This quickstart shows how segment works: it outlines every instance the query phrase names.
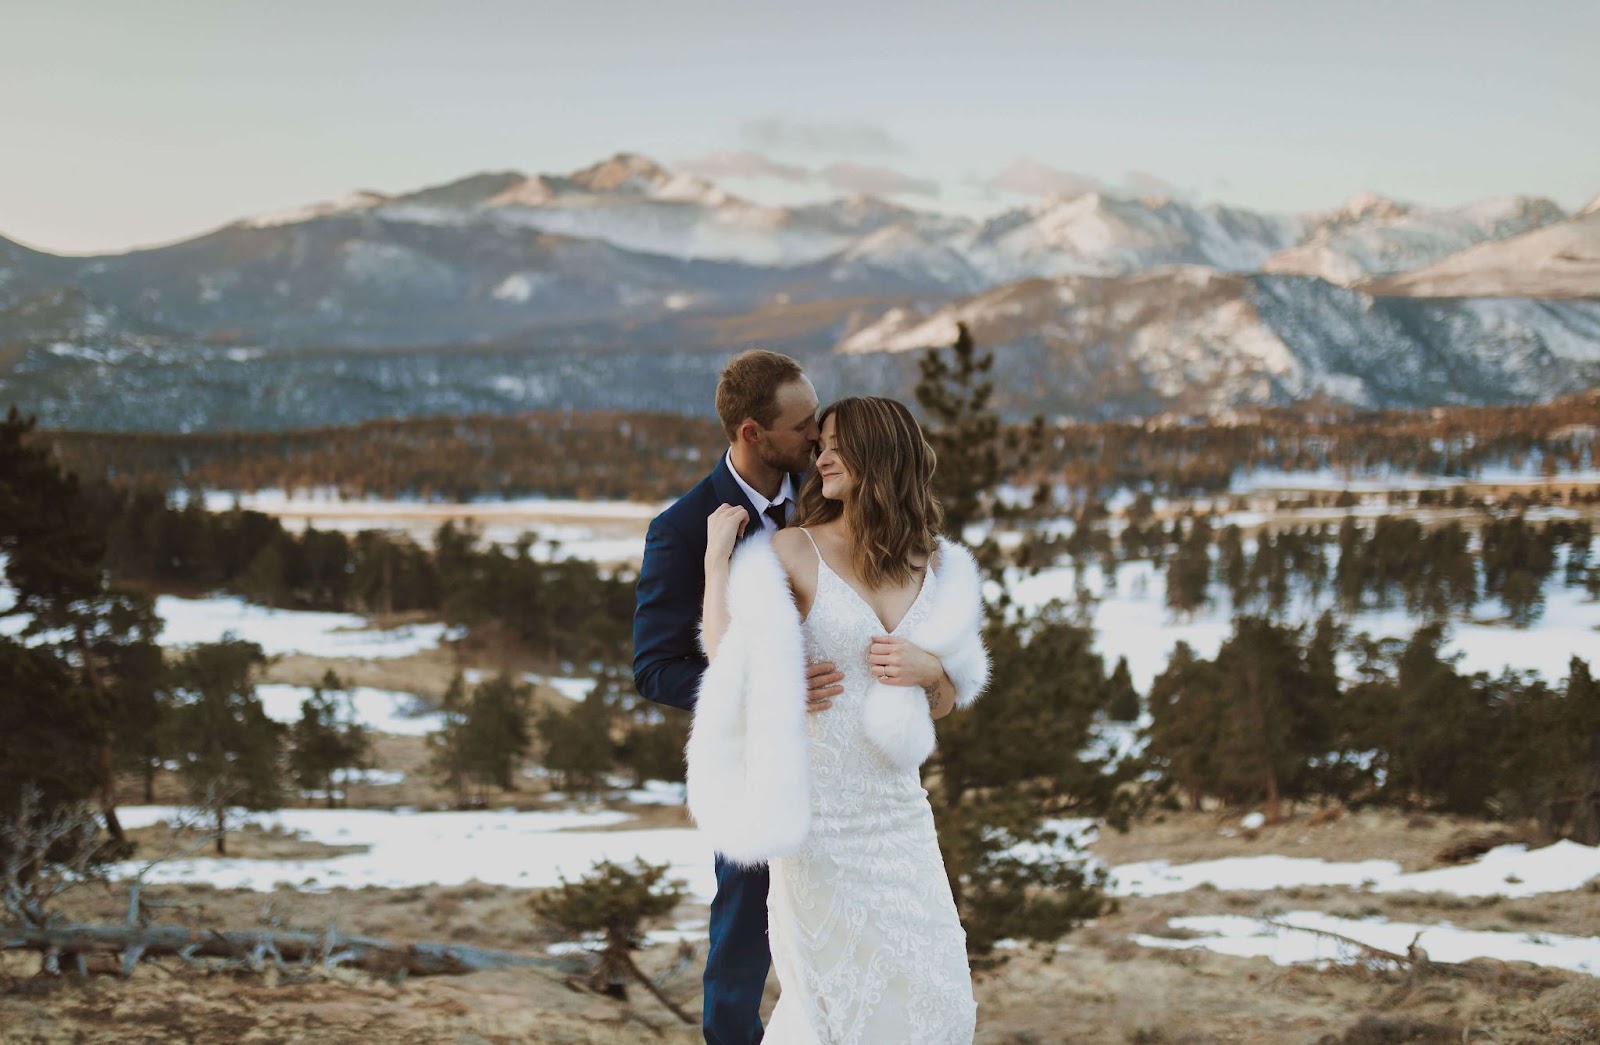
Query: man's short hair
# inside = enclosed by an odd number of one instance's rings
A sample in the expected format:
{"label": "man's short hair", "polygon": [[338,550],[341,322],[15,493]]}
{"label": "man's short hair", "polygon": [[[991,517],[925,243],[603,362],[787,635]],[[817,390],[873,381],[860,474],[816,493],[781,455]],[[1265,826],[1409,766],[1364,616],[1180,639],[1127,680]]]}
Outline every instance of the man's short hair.
{"label": "man's short hair", "polygon": [[715,395],[715,404],[718,415],[730,443],[737,442],[738,427],[747,419],[753,419],[764,429],[770,429],[776,421],[779,410],[776,396],[779,388],[803,375],[803,369],[797,361],[785,355],[765,350],[753,349],[737,355],[721,371]]}

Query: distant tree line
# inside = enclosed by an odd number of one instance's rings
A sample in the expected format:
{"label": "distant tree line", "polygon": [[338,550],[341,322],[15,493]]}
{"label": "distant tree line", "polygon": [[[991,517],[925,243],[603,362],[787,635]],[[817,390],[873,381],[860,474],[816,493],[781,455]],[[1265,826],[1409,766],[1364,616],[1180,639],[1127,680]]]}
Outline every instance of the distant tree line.
{"label": "distant tree line", "polygon": [[[1303,406],[1249,410],[1234,418],[1135,421],[1053,425],[1033,468],[1007,478],[1024,486],[1044,480],[1076,492],[1079,497],[1108,496],[1119,489],[1144,490],[1167,497],[1226,493],[1237,474],[1254,470],[1313,471],[1325,469],[1340,474],[1385,470],[1422,475],[1471,477],[1494,465],[1528,470],[1531,478],[1557,479],[1563,473],[1596,468],[1600,454],[1600,390],[1537,404],[1372,411],[1341,407]],[[1429,493],[1430,503],[1451,497],[1451,491]]]}
{"label": "distant tree line", "polygon": [[[213,433],[40,432],[67,465],[83,475],[197,490],[334,489],[346,496],[461,500],[523,496],[659,500],[677,496],[705,473],[724,440],[714,421],[669,414],[608,411],[548,411],[515,416],[473,416],[371,421],[356,425],[288,431]],[[1068,491],[1073,502],[1109,496],[1121,488],[1172,497],[1224,494],[1238,475],[1257,469],[1357,473],[1384,470],[1433,476],[1473,476],[1490,466],[1509,466],[1546,479],[1600,466],[1600,391],[1539,404],[1376,411],[1318,405],[1250,410],[1228,418],[1003,425],[992,415],[961,422],[993,428],[993,449],[1001,483]],[[1459,490],[1418,492],[1424,504],[1465,503]],[[1593,484],[1584,489],[1553,488],[1547,497],[1595,501]],[[917,404],[931,431],[938,426],[937,402]],[[1035,446],[1025,457],[1004,452],[1023,442]],[[980,489],[949,491],[956,502]]]}
{"label": "distant tree line", "polygon": [[557,498],[661,500],[677,496],[707,471],[724,438],[715,421],[662,413],[603,411],[549,411],[513,416],[487,415],[370,421],[355,425],[285,431],[213,433],[169,433],[54,431],[37,433],[68,467],[84,475],[171,488],[253,491],[264,489],[335,489],[345,496],[450,500],[529,495]]}
{"label": "distant tree line", "polygon": [[[1276,819],[1290,802],[1328,801],[1534,820],[1551,835],[1600,844],[1600,688],[1586,660],[1572,657],[1567,678],[1553,685],[1529,672],[1463,674],[1442,651],[1445,629],[1440,621],[1423,625],[1410,639],[1347,638],[1329,616],[1308,627],[1293,627],[1258,617],[1241,617],[1214,658],[1202,658],[1182,642],[1149,693],[1148,759],[1164,784],[1196,808],[1210,798],[1232,805],[1265,803],[1268,819]],[[1355,676],[1345,682],[1335,668],[1340,652],[1356,658]]]}
{"label": "distant tree line", "polygon": [[[1498,600],[1512,624],[1524,628],[1539,619],[1552,578],[1600,599],[1600,566],[1592,560],[1593,526],[1586,520],[1556,519],[1537,524],[1518,514],[1465,523],[1457,519],[1429,527],[1416,519],[1382,516],[1365,525],[1348,516],[1336,527],[1327,524],[1259,532],[1248,546],[1237,524],[1216,531],[1204,516],[1174,520],[1169,531],[1156,524],[1153,529],[1130,523],[1120,537],[1122,555],[1150,558],[1165,568],[1167,606],[1182,616],[1211,606],[1226,591],[1233,612],[1281,618],[1300,595],[1312,605],[1322,605],[1324,594],[1344,615],[1399,606],[1426,620],[1468,615],[1482,599]],[[1113,571],[1120,560],[1106,539],[1100,545],[1102,567]]]}
{"label": "distant tree line", "polygon": [[534,557],[532,534],[508,548],[479,542],[471,532],[448,523],[437,532],[431,548],[385,532],[287,531],[276,518],[250,510],[206,511],[196,500],[175,507],[164,490],[99,482],[82,485],[85,510],[100,521],[105,566],[119,582],[157,591],[200,592],[227,591],[271,607],[390,615],[416,611],[439,615],[448,623],[494,631],[534,656],[578,663],[628,661],[631,638],[632,582],[583,560],[541,561]]}

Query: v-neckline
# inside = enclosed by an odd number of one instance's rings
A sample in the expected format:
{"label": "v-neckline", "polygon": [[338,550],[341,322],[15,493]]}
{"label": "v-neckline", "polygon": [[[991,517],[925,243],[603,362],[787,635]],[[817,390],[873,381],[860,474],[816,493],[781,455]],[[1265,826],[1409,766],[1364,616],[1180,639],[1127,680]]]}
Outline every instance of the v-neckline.
{"label": "v-neckline", "polygon": [[904,612],[899,622],[892,628],[888,628],[871,604],[854,586],[830,566],[817,548],[817,555],[820,568],[825,570],[846,589],[850,592],[880,627],[886,628],[884,635],[894,636],[905,624],[921,601],[926,590],[933,571],[931,561],[924,568],[922,580],[916,595]]}

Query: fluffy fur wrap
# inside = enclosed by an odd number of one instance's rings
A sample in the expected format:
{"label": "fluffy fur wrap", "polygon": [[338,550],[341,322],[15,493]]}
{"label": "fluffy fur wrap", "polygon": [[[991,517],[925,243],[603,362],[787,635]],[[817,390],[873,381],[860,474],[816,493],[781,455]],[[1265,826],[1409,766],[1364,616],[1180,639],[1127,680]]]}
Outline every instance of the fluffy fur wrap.
{"label": "fluffy fur wrap", "polygon": [[[783,569],[766,534],[757,533],[742,543],[733,557],[727,599],[730,625],[701,680],[687,750],[687,803],[692,816],[724,858],[746,867],[797,851],[810,828],[811,788],[805,719],[806,657],[801,622]],[[942,540],[927,615],[903,637],[939,658],[956,689],[958,707],[967,707],[977,699],[988,681],[989,661],[981,640],[982,606],[979,576],[970,552],[958,544]],[[934,729],[922,689],[871,683],[861,709],[865,737],[892,765],[915,770],[934,750]],[[848,709],[831,709],[820,714],[850,713]]]}

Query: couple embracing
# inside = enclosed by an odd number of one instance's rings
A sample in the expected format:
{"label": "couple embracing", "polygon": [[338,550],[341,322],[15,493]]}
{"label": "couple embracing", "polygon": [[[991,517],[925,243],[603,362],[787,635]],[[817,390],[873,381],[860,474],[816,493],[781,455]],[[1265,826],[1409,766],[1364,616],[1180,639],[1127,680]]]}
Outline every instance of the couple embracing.
{"label": "couple embracing", "polygon": [[933,720],[975,700],[987,679],[977,570],[967,550],[938,536],[942,512],[930,489],[935,456],[906,407],[890,399],[851,396],[822,409],[798,362],[757,349],[732,359],[718,381],[715,405],[731,446],[709,475],[650,524],[638,586],[635,625],[635,682],[645,698],[695,713],[687,753],[689,810],[718,853],[704,989],[704,1030],[712,1045],[763,1041],[759,1009],[769,964],[777,970],[781,995],[764,1035],[767,1043],[971,1043],[976,1017],[963,933],[946,877],[918,767],[934,749]]}

